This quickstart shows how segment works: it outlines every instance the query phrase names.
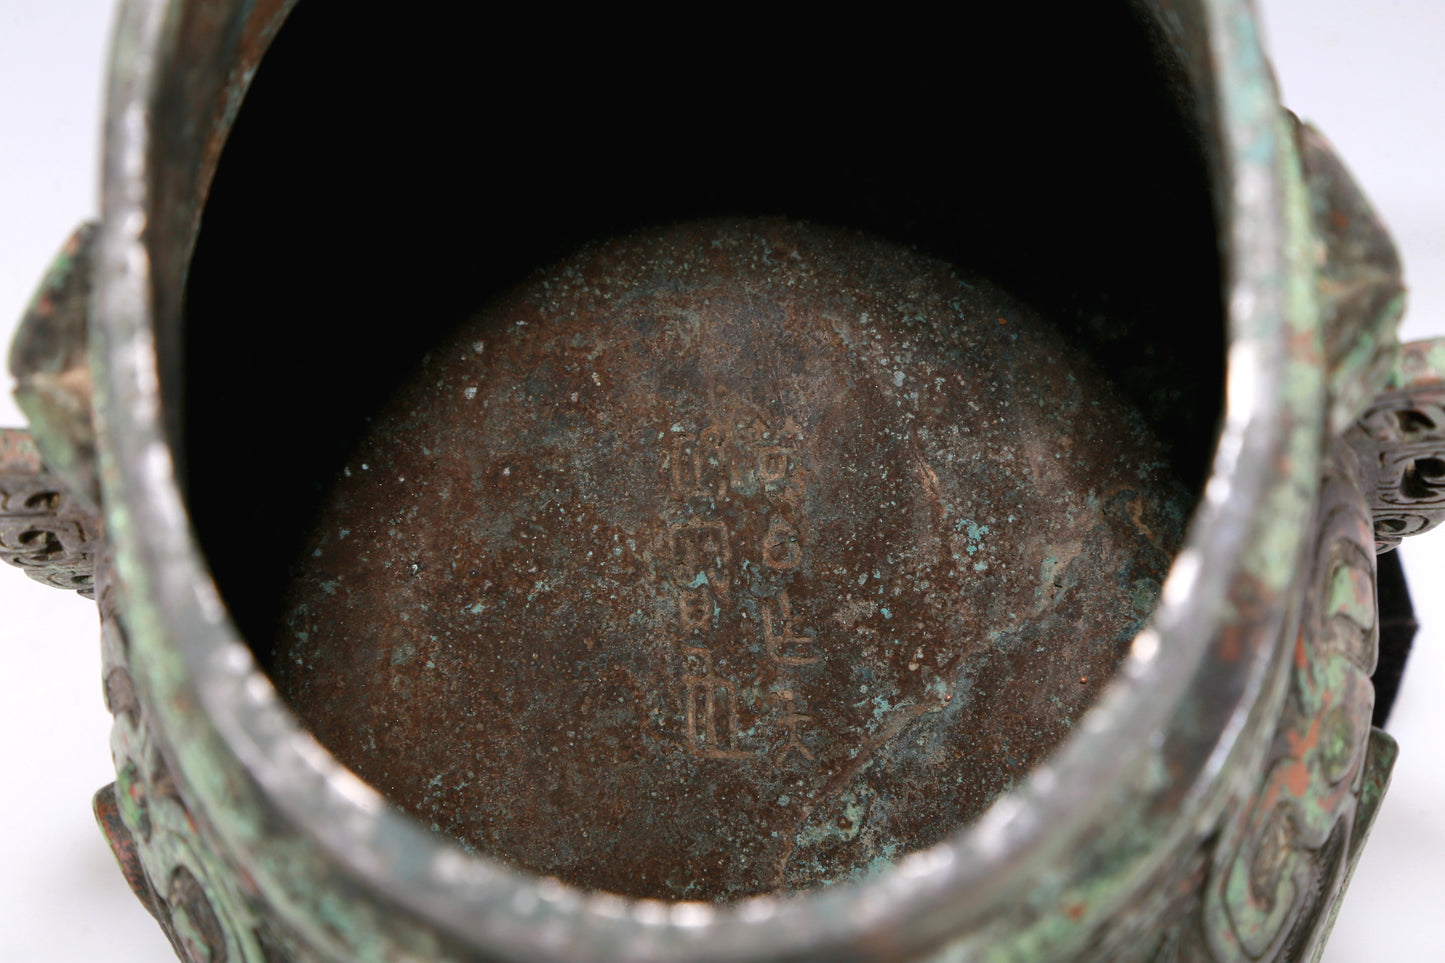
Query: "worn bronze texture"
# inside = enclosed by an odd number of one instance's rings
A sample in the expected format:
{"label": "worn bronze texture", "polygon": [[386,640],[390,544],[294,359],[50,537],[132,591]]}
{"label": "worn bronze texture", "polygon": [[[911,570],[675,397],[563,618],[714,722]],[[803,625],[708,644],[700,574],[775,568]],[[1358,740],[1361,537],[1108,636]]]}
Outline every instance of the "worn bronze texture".
{"label": "worn bronze texture", "polygon": [[49,470],[28,433],[14,429],[0,429],[0,560],[21,568],[34,580],[60,588],[74,590],[84,597],[93,598],[94,558],[100,538],[99,524],[92,511],[84,507],[62,480]]}
{"label": "worn bronze texture", "polygon": [[697,222],[590,245],[496,300],[451,335],[374,420],[327,495],[297,570],[273,671],[280,688],[310,730],[347,765],[415,816],[478,850],[575,884],[638,897],[715,900],[813,887],[872,873],[970,821],[1060,742],[1112,673],[1152,609],[1192,501],[1142,420],[1045,318],[978,276],[860,233],[777,219]]}
{"label": "worn bronze texture", "polygon": [[[127,879],[185,959],[287,961],[887,960],[1290,961],[1315,958],[1388,780],[1395,745],[1369,726],[1377,627],[1373,547],[1440,521],[1443,345],[1398,346],[1399,260],[1360,194],[1320,139],[1280,112],[1245,0],[1163,0],[1014,15],[1013,30],[908,31],[889,61],[769,28],[709,31],[710,46],[600,43],[588,28],[507,35],[516,59],[484,55],[473,32],[427,18],[368,19],[313,0],[277,35],[289,4],[129,0],[121,14],[93,290],[84,242],[65,254],[18,346],[34,435],[0,434],[4,512],[49,581],[84,588],[93,556],[117,777],[95,808]],[[97,481],[104,512],[75,544],[46,534]],[[795,220],[690,220],[742,212],[856,226],[929,252]],[[577,97],[554,104],[550,85],[515,80],[569,77]],[[875,54],[890,48],[872,19],[855,34]],[[658,110],[657,89],[685,91],[687,111]],[[271,35],[286,71],[256,69]]]}
{"label": "worn bronze texture", "polygon": [[93,277],[93,248],[97,227],[89,222],[76,230],[59,252],[28,307],[10,349],[9,368],[16,381],[15,398],[34,430],[33,437],[49,471],[54,473],[79,510],[88,511],[98,522],[100,497],[92,413],[93,398],[85,335]]}
{"label": "worn bronze texture", "polygon": [[1445,347],[1438,342],[1416,342],[1403,347],[1397,368],[1385,389],[1371,403],[1348,438],[1359,453],[1365,477],[1374,481],[1370,495],[1377,545],[1381,552],[1398,546],[1402,538],[1434,529],[1445,519],[1445,459],[1440,448],[1445,441],[1445,382],[1440,373],[1445,362]]}

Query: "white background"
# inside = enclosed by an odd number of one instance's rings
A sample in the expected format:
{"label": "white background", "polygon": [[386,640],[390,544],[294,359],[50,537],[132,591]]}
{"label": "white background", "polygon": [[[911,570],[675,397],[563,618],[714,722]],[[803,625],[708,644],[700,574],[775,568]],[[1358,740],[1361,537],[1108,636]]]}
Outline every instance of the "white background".
{"label": "white background", "polygon": [[[0,573],[0,961],[158,962],[172,958],[168,945],[123,882],[89,812],[89,795],[113,777],[108,751],[109,718],[101,702],[96,618],[93,605],[31,583],[17,572]],[[1401,246],[1412,291],[1406,338],[1445,334],[1445,20],[1445,0],[1258,0],[1286,103],[1325,131],[1375,201]],[[0,343],[4,344],[52,254],[75,224],[95,214],[103,73],[112,15],[110,0],[0,0]],[[1445,961],[1445,645],[1445,533],[1402,549],[1423,630],[1390,728],[1403,746],[1394,781],[1326,955],[1327,963]],[[6,391],[0,402],[0,424],[23,424]]]}

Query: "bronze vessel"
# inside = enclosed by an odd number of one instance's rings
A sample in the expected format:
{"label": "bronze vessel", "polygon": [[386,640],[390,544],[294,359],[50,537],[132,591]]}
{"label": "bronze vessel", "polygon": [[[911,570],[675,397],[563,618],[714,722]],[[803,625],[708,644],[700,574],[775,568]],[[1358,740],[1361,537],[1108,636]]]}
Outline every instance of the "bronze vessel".
{"label": "bronze vessel", "polygon": [[[1396,342],[1402,287],[1391,241],[1322,137],[1280,109],[1242,3],[1109,4],[1038,31],[1025,16],[978,16],[974,38],[897,52],[886,25],[866,31],[879,70],[830,72],[836,51],[801,27],[729,32],[667,56],[624,36],[603,51],[584,24],[546,45],[465,57],[475,24],[372,25],[314,3],[250,5],[227,13],[135,1],[123,7],[109,114],[105,210],[64,252],[16,341],[11,358],[32,432],[4,435],[6,555],[44,580],[98,597],[119,781],[97,795],[96,812],[132,887],[186,959],[1308,959],[1318,951],[1387,781],[1395,744],[1372,723],[1378,621],[1375,553],[1440,520],[1441,346]],[[511,87],[521,66],[547,64],[573,84],[575,122],[559,127],[548,86]],[[695,70],[731,50],[772,57],[766,80]],[[657,76],[688,76],[689,112],[658,93]],[[1065,93],[1053,116],[1039,116],[1035,87]],[[392,72],[372,69],[380,42],[390,43]],[[357,141],[363,115],[382,135]]]}

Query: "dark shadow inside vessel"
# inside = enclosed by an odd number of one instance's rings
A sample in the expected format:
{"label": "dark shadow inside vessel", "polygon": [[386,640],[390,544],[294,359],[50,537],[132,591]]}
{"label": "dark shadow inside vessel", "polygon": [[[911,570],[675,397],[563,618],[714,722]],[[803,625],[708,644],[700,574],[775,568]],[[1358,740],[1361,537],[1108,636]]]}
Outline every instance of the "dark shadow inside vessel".
{"label": "dark shadow inside vessel", "polygon": [[209,197],[187,291],[184,380],[166,384],[184,412],[183,467],[195,526],[228,608],[264,666],[271,666],[283,595],[316,508],[373,415],[434,345],[481,304],[586,242],[647,226],[715,216],[779,216],[863,229],[984,275],[1044,315],[1128,397],[1163,443],[1178,479],[1197,492],[1206,473],[1221,398],[1223,334],[1217,235],[1202,135],[1152,29],[1125,3],[974,16],[961,28],[883,16],[850,24],[720,23],[658,43],[642,24],[537,21],[507,30],[454,13],[372,20],[341,4],[304,0],[276,40],[240,113]]}

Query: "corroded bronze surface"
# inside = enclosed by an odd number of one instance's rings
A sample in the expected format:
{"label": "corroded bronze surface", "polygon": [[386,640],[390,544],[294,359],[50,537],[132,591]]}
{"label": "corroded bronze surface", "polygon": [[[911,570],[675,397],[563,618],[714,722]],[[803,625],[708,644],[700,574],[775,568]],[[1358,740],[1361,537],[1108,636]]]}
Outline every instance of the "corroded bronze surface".
{"label": "corroded bronze surface", "polygon": [[1108,677],[1153,606],[1190,503],[1140,422],[1046,322],[993,286],[903,248],[854,233],[781,221],[701,222],[592,245],[498,300],[437,349],[369,429],[327,498],[292,587],[274,669],[279,687],[316,735],[343,761],[415,816],[477,849],[573,883],[635,896],[721,900],[860,877],[968,822],[1059,742]]}
{"label": "corroded bronze surface", "polygon": [[0,560],[23,569],[32,579],[63,589],[74,590],[84,597],[93,598],[94,557],[100,540],[100,526],[93,513],[71,494],[64,482],[49,470],[29,433],[15,429],[0,429]]}

